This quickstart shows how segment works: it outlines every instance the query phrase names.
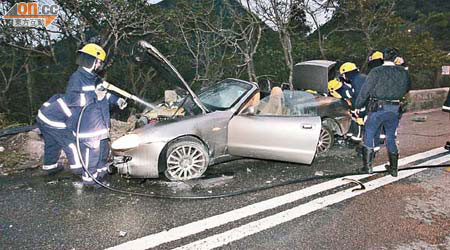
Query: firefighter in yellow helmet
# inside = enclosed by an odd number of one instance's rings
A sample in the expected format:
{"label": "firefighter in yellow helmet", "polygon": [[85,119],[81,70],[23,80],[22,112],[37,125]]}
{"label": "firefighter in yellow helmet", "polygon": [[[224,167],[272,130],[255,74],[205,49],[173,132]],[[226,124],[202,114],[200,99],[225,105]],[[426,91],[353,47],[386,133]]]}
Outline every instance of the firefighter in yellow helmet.
{"label": "firefighter in yellow helmet", "polygon": [[79,131],[80,145],[81,155],[90,175],[84,171],[81,165],[71,166],[71,170],[76,173],[82,175],[83,184],[90,185],[94,185],[95,183],[91,176],[100,180],[106,175],[106,160],[109,149],[109,133],[110,123],[109,104],[116,104],[120,109],[124,109],[127,105],[125,100],[114,95],[101,88],[102,79],[96,73],[101,69],[106,58],[106,52],[97,44],[90,43],[83,46],[78,52],[77,64],[79,65],[78,70],[71,75],[65,94],[70,101],[77,104],[71,106],[72,117],[69,119],[68,126],[74,133],[78,133],[78,121],[82,109],[85,108],[81,121]]}
{"label": "firefighter in yellow helmet", "polygon": [[364,109],[360,110],[359,116],[357,116],[355,111],[353,107],[357,97],[366,79],[366,75],[359,72],[358,68],[355,63],[350,62],[346,62],[340,66],[339,71],[344,83],[350,85],[353,90],[353,94],[351,99],[352,107],[351,114],[352,112],[352,121],[349,132],[348,131],[347,136],[351,138],[352,141],[357,142],[362,141],[362,131],[364,123],[365,114]]}
{"label": "firefighter in yellow helmet", "polygon": [[369,73],[373,68],[383,65],[384,61],[384,57],[383,53],[379,51],[375,51],[369,56],[368,69]]}
{"label": "firefighter in yellow helmet", "polygon": [[351,99],[353,96],[353,90],[350,84],[344,83],[343,84],[341,80],[337,78],[336,79],[330,80],[328,83],[328,90],[330,95],[334,97],[339,99],[343,99],[348,105],[350,109],[351,107]]}

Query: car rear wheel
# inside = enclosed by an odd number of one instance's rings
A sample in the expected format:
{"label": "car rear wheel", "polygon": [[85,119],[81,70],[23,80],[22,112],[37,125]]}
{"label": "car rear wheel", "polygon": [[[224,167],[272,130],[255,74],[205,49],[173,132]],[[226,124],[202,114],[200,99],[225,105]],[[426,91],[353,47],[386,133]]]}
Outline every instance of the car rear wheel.
{"label": "car rear wheel", "polygon": [[203,143],[193,138],[189,138],[173,143],[168,147],[166,157],[166,169],[164,173],[167,178],[172,181],[183,181],[187,180],[201,177],[206,170],[208,166],[209,162],[209,156],[205,147]]}
{"label": "car rear wheel", "polygon": [[320,135],[318,144],[317,149],[317,154],[322,154],[328,151],[332,146],[334,142],[334,134],[332,130],[328,125],[324,124],[322,124],[322,128],[320,132]]}

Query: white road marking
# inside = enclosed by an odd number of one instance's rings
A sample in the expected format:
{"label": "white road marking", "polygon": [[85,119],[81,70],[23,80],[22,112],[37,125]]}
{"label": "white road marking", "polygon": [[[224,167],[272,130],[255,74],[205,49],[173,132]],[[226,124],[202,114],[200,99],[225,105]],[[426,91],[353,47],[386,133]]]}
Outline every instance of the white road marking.
{"label": "white road marking", "polygon": [[[338,178],[283,195],[250,205],[221,214],[183,225],[175,228],[150,235],[109,248],[108,250],[141,250],[152,248],[162,244],[181,239],[222,225],[278,207],[319,193],[328,190],[347,184],[347,183]],[[447,151],[441,147],[411,156],[405,158],[399,159],[399,166],[408,164],[417,160],[433,156]],[[369,175],[358,175],[351,178],[357,180],[365,178]],[[374,170],[384,170],[384,164],[374,168]]]}
{"label": "white road marking", "polygon": [[[413,169],[415,170],[400,171],[398,177],[387,176],[365,183],[366,189],[358,192],[352,192],[353,188],[342,191],[323,197],[313,200],[309,202],[262,219],[241,226],[222,233],[211,236],[174,249],[177,250],[186,250],[190,249],[197,250],[203,250],[216,248],[230,243],[248,236],[300,217],[323,208],[343,201],[391,183],[425,170],[426,169]],[[450,154],[436,159],[428,161],[419,165],[428,165],[441,164],[450,161]]]}

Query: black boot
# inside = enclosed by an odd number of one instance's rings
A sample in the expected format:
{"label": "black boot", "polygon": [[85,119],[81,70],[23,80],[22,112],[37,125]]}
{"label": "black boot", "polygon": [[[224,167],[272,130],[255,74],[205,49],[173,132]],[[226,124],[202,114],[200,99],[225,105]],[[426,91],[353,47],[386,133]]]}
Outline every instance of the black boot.
{"label": "black boot", "polygon": [[394,177],[397,177],[398,175],[398,154],[399,153],[395,154],[388,152],[389,161],[389,165],[385,165],[386,170]]}
{"label": "black boot", "polygon": [[445,146],[444,147],[445,149],[450,151],[450,141],[447,141]]}
{"label": "black boot", "polygon": [[373,168],[374,150],[363,145],[362,150],[363,166],[364,167],[360,169],[360,172],[367,174],[372,174],[373,172]]}

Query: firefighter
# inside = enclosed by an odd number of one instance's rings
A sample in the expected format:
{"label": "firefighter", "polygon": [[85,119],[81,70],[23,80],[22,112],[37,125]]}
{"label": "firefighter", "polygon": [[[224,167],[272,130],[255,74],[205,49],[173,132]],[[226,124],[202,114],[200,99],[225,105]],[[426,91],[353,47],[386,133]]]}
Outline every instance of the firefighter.
{"label": "firefighter", "polygon": [[340,66],[339,71],[345,83],[351,84],[353,91],[353,97],[351,98],[352,106],[352,121],[349,133],[348,132],[347,136],[351,136],[351,139],[356,142],[360,142],[362,139],[362,128],[364,124],[365,113],[365,109],[364,107],[360,109],[359,117],[356,115],[354,107],[355,102],[358,95],[366,79],[366,75],[359,72],[359,70],[355,64],[350,62],[346,62]]}
{"label": "firefighter", "polygon": [[330,95],[336,98],[344,100],[351,109],[351,100],[353,96],[353,89],[350,84],[344,83],[337,78],[336,79],[330,80],[328,83],[328,90]]}
{"label": "firefighter", "polygon": [[46,102],[42,105],[38,112],[37,118],[37,125],[41,132],[44,139],[44,157],[42,169],[50,174],[56,173],[62,170],[63,166],[59,165],[58,162],[60,155],[62,149],[65,153],[71,169],[76,169],[82,166],[81,165],[78,156],[75,142],[75,138],[72,132],[67,126],[66,122],[73,114],[69,107],[70,103],[67,102],[67,98],[61,94],[57,94],[53,96]]}
{"label": "firefighter", "polygon": [[400,100],[407,94],[411,87],[411,80],[407,71],[403,67],[394,65],[394,59],[398,56],[398,52],[394,49],[386,49],[384,52],[384,61],[383,65],[371,70],[363,87],[356,101],[355,106],[357,110],[367,105],[368,112],[369,112],[365,127],[363,146],[363,167],[361,171],[369,174],[373,172],[374,144],[374,136],[383,125],[386,133],[386,140],[389,160],[389,164],[385,166],[389,173],[395,177],[398,175],[398,151],[395,139],[395,133],[399,123],[400,109]]}
{"label": "firefighter", "polygon": [[396,65],[404,67],[405,70],[408,70],[409,68],[406,63],[404,59],[401,57],[397,57],[396,59],[395,57],[394,64]]}
{"label": "firefighter", "polygon": [[[450,88],[449,90],[446,101],[444,103],[442,107],[442,110],[445,112],[449,112],[449,121],[450,119]],[[447,150],[450,150],[450,141],[447,141],[445,146],[443,147]]]}
{"label": "firefighter", "polygon": [[383,65],[384,61],[383,53],[379,51],[374,51],[369,57],[368,67],[369,71],[369,73],[372,69],[377,67]]}
{"label": "firefighter", "polygon": [[92,177],[100,181],[107,175],[107,169],[106,165],[109,154],[109,141],[110,119],[110,112],[109,108],[110,104],[118,105],[120,109],[124,109],[127,105],[125,100],[109,93],[98,84],[95,91],[97,99],[86,107],[81,118],[78,136],[80,140],[80,149],[83,160],[90,174],[84,171],[82,178],[84,185],[92,185],[96,184]]}
{"label": "firefighter", "polygon": [[[80,141],[80,149],[83,160],[89,171],[94,178],[104,175],[105,168],[100,165],[104,163],[100,158],[105,158],[110,148],[106,146],[109,138],[109,117],[109,103],[114,102],[122,108],[126,108],[126,102],[123,98],[119,98],[106,92],[103,88],[99,88],[103,80],[95,73],[101,70],[106,57],[106,53],[100,46],[91,43],[84,46],[78,52],[77,64],[79,65],[77,71],[73,73],[69,80],[65,95],[73,105],[70,107],[73,114],[68,121],[68,127],[74,134],[78,134]],[[84,173],[82,166],[71,169],[75,172],[81,175],[84,184],[90,185],[95,183],[88,173]],[[81,111],[84,107],[85,109],[80,125],[80,131],[77,131]]]}

